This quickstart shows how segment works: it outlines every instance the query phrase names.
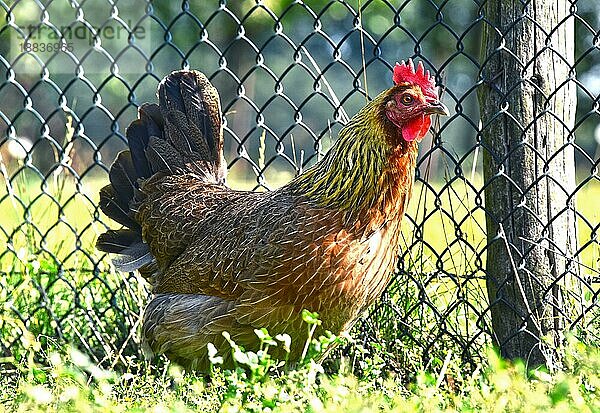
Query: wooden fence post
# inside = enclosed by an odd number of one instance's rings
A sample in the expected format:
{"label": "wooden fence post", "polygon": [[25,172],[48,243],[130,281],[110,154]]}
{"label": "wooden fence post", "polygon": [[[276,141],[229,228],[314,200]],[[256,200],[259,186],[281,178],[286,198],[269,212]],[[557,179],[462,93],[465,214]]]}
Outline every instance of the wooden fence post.
{"label": "wooden fence post", "polygon": [[556,349],[578,303],[571,294],[576,293],[577,269],[572,259],[576,250],[576,228],[573,193],[575,186],[574,150],[572,145],[576,103],[576,83],[567,80],[574,75],[574,18],[569,16],[570,1],[565,0],[488,0],[484,7],[481,71],[483,83],[478,91],[481,114],[488,243],[486,269],[494,339],[504,357],[525,359],[530,366],[545,364],[552,369],[557,361]]}

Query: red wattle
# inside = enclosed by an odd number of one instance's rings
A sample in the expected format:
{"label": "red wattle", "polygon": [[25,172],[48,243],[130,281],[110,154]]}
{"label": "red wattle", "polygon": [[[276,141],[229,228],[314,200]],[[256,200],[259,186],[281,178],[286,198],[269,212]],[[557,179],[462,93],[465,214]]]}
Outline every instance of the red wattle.
{"label": "red wattle", "polygon": [[431,125],[431,121],[430,116],[422,115],[404,124],[402,131],[402,135],[405,141],[421,140],[425,135],[428,131]]}

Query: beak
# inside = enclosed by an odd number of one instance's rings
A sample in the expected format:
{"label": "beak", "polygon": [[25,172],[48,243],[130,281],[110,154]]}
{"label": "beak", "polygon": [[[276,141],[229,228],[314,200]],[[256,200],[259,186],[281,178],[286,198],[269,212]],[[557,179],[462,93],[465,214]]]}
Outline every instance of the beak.
{"label": "beak", "polygon": [[427,104],[427,105],[424,109],[424,113],[429,114],[436,114],[448,116],[450,114],[448,109],[444,104],[439,101],[435,101]]}

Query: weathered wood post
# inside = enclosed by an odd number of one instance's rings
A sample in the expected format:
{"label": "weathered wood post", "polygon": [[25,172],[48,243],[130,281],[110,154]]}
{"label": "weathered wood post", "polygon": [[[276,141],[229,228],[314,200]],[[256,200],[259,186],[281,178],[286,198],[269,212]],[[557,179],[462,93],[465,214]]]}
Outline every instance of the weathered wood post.
{"label": "weathered wood post", "polygon": [[504,357],[525,359],[531,366],[545,364],[552,368],[556,361],[555,349],[577,304],[570,294],[576,291],[576,265],[571,259],[576,248],[576,227],[572,195],[575,185],[574,149],[568,144],[574,137],[571,133],[574,123],[576,100],[575,82],[567,80],[574,75],[574,18],[569,16],[570,1],[566,0],[488,0],[484,7],[485,18],[482,43],[481,75],[484,82],[478,91],[482,123],[482,147],[484,155],[485,207],[487,214],[487,285],[495,341]]}

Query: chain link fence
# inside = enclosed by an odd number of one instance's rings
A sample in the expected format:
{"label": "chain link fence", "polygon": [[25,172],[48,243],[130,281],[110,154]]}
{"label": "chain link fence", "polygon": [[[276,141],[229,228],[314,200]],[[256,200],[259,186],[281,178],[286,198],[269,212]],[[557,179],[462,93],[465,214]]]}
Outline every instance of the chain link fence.
{"label": "chain link fence", "polygon": [[[423,61],[436,77],[452,115],[436,122],[432,133],[421,143],[416,185],[405,225],[397,275],[385,294],[357,324],[354,344],[345,351],[375,351],[385,354],[388,367],[411,372],[424,364],[440,363],[450,350],[471,368],[480,361],[483,346],[499,339],[494,336],[486,267],[489,245],[485,192],[495,177],[484,177],[484,154],[494,152],[488,145],[476,95],[487,83],[481,49],[483,32],[492,27],[502,39],[506,33],[486,13],[486,0],[259,1],[155,2],[63,2],[39,0],[0,1],[0,149],[3,183],[0,187],[0,352],[8,364],[35,348],[33,337],[38,337],[42,350],[68,342],[87,353],[97,364],[127,366],[140,357],[138,328],[149,289],[137,275],[115,273],[108,257],[93,249],[95,238],[112,224],[97,209],[98,189],[107,182],[107,170],[116,154],[127,146],[124,131],[141,103],[153,100],[158,81],[172,70],[189,67],[205,72],[220,92],[225,120],[225,156],[229,163],[228,184],[237,189],[266,190],[278,187],[317,161],[329,148],[344,122],[371,98],[390,85],[393,63],[410,57]],[[570,0],[567,18],[556,26],[574,24],[575,48],[569,74],[558,83],[576,88],[578,101],[574,125],[568,125],[569,142],[543,158],[538,177],[548,176],[543,166],[568,149],[576,166],[575,185],[563,187],[577,226],[577,246],[566,259],[578,268],[577,310],[565,327],[592,341],[597,337],[599,256],[600,137],[600,11],[593,0]],[[526,1],[522,6],[521,19],[537,23]],[[513,244],[518,266],[524,254],[524,244]],[[527,330],[527,314],[523,316],[522,332]],[[510,112],[498,107],[496,117]],[[523,132],[522,147],[529,147]],[[507,211],[513,220],[518,210]],[[553,274],[557,282],[565,274]]]}

